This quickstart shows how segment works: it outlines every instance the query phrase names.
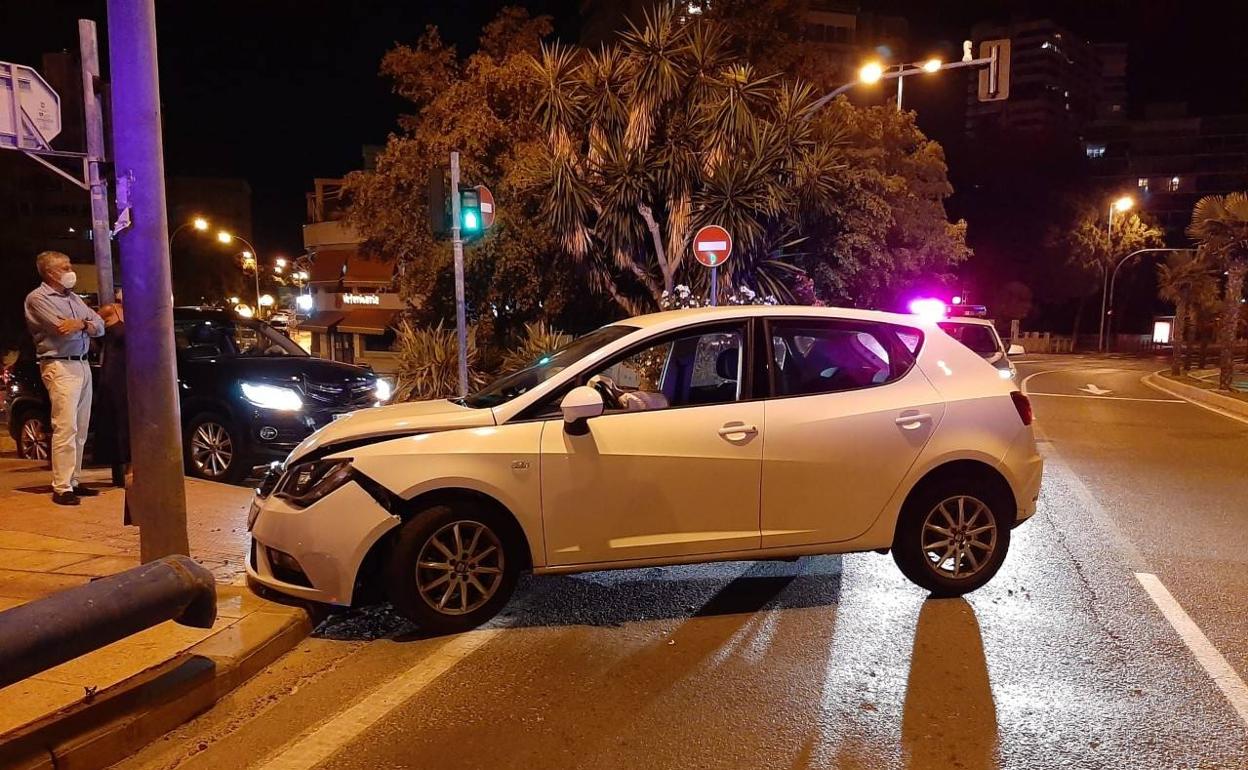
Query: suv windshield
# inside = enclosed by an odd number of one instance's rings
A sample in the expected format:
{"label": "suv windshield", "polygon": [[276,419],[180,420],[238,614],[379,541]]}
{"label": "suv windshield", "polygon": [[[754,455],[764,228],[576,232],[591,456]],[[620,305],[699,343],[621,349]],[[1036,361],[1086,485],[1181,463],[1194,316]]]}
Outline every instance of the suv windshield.
{"label": "suv windshield", "polygon": [[976,353],[986,358],[1002,352],[1001,346],[993,329],[988,325],[951,322],[939,322],[938,326],[948,334]]}
{"label": "suv windshield", "polygon": [[543,356],[524,368],[498,378],[477,392],[466,397],[463,402],[466,406],[474,408],[489,408],[503,404],[527,392],[562,371],[568,366],[609,344],[635,331],[636,327],[621,325],[610,325],[598,329],[577,339],[548,355]]}
{"label": "suv windshield", "polygon": [[196,357],[214,357],[218,356],[245,357],[305,356],[309,354],[288,338],[261,322],[237,320],[224,322],[208,319],[175,319],[175,338],[177,349]]}

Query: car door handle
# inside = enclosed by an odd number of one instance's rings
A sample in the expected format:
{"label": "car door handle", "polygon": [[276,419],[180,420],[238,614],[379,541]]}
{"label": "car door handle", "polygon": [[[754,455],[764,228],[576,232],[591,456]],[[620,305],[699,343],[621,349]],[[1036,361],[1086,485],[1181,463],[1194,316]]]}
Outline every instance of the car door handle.
{"label": "car door handle", "polygon": [[914,430],[920,427],[924,423],[929,423],[932,419],[932,415],[927,413],[917,413],[913,414],[906,414],[894,419],[896,424],[907,430]]}
{"label": "car door handle", "polygon": [[744,436],[749,436],[756,435],[758,431],[757,427],[753,425],[739,424],[726,424],[717,431],[719,436],[726,437],[739,435]]}

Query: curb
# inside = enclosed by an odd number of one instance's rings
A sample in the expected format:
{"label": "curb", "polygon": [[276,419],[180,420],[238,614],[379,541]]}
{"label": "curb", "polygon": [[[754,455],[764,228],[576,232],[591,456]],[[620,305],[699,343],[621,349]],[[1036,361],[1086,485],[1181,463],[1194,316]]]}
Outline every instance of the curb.
{"label": "curb", "polygon": [[311,621],[305,609],[275,604],[273,609],[254,611],[170,660],[103,691],[92,701],[51,715],[3,738],[0,744],[0,767],[16,770],[99,770],[126,758],[169,731],[211,708],[216,702],[297,645],[311,632]]}
{"label": "curb", "polygon": [[1147,386],[1183,399],[1231,418],[1243,421],[1248,420],[1248,402],[1163,377],[1158,372],[1143,376],[1142,380]]}

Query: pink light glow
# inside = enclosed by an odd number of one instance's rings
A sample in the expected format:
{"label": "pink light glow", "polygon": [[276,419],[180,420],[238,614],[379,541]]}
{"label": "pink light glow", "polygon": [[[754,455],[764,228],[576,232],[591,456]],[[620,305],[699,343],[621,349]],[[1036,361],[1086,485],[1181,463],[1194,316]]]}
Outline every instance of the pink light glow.
{"label": "pink light glow", "polygon": [[930,298],[920,298],[911,301],[908,306],[909,312],[922,318],[930,321],[939,320],[945,318],[947,314],[947,307],[944,302],[938,299]]}

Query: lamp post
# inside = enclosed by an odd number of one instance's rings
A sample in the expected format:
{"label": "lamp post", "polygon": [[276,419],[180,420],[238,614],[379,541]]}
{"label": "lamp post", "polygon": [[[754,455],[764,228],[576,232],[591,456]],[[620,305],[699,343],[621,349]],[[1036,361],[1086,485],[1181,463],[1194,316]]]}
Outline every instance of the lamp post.
{"label": "lamp post", "polygon": [[1136,250],[1126,255],[1116,264],[1111,276],[1108,291],[1107,334],[1112,340],[1112,315],[1114,311],[1114,294],[1117,274],[1121,267],[1135,256],[1146,253],[1158,253],[1191,252],[1196,250],[1191,248],[1178,248],[1156,247]]}
{"label": "lamp post", "polygon": [[259,307],[260,290],[259,285],[259,258],[258,253],[253,245],[246,239],[241,236],[232,234],[227,231],[222,230],[217,233],[218,241],[224,244],[228,244],[235,240],[242,242],[249,250],[241,252],[244,259],[244,268],[249,260],[253,261],[255,286],[255,294],[257,302],[257,312]]}
{"label": "lamp post", "polygon": [[903,97],[903,82],[906,77],[935,73],[947,70],[968,67],[981,67],[990,65],[993,61],[992,56],[977,59],[967,58],[961,61],[945,63],[934,57],[921,62],[906,63],[887,66],[877,61],[869,61],[860,68],[857,79],[842,85],[818,100],[812,105],[812,109],[818,109],[836,97],[859,85],[872,85],[882,80],[897,79],[897,91],[896,104],[898,112],[902,109]]}
{"label": "lamp post", "polygon": [[1107,312],[1107,307],[1109,292],[1109,276],[1108,260],[1112,258],[1113,247],[1112,236],[1112,227],[1115,212],[1124,213],[1134,206],[1134,199],[1129,196],[1122,196],[1111,202],[1108,208],[1108,213],[1106,234],[1107,260],[1102,264],[1103,282],[1101,314],[1098,335],[1098,352],[1105,352],[1105,339]]}
{"label": "lamp post", "polygon": [[177,234],[187,227],[191,227],[199,231],[204,232],[208,230],[210,226],[208,221],[205,218],[197,216],[190,221],[182,223],[171,232],[169,239],[169,245],[172,250],[173,241]]}

